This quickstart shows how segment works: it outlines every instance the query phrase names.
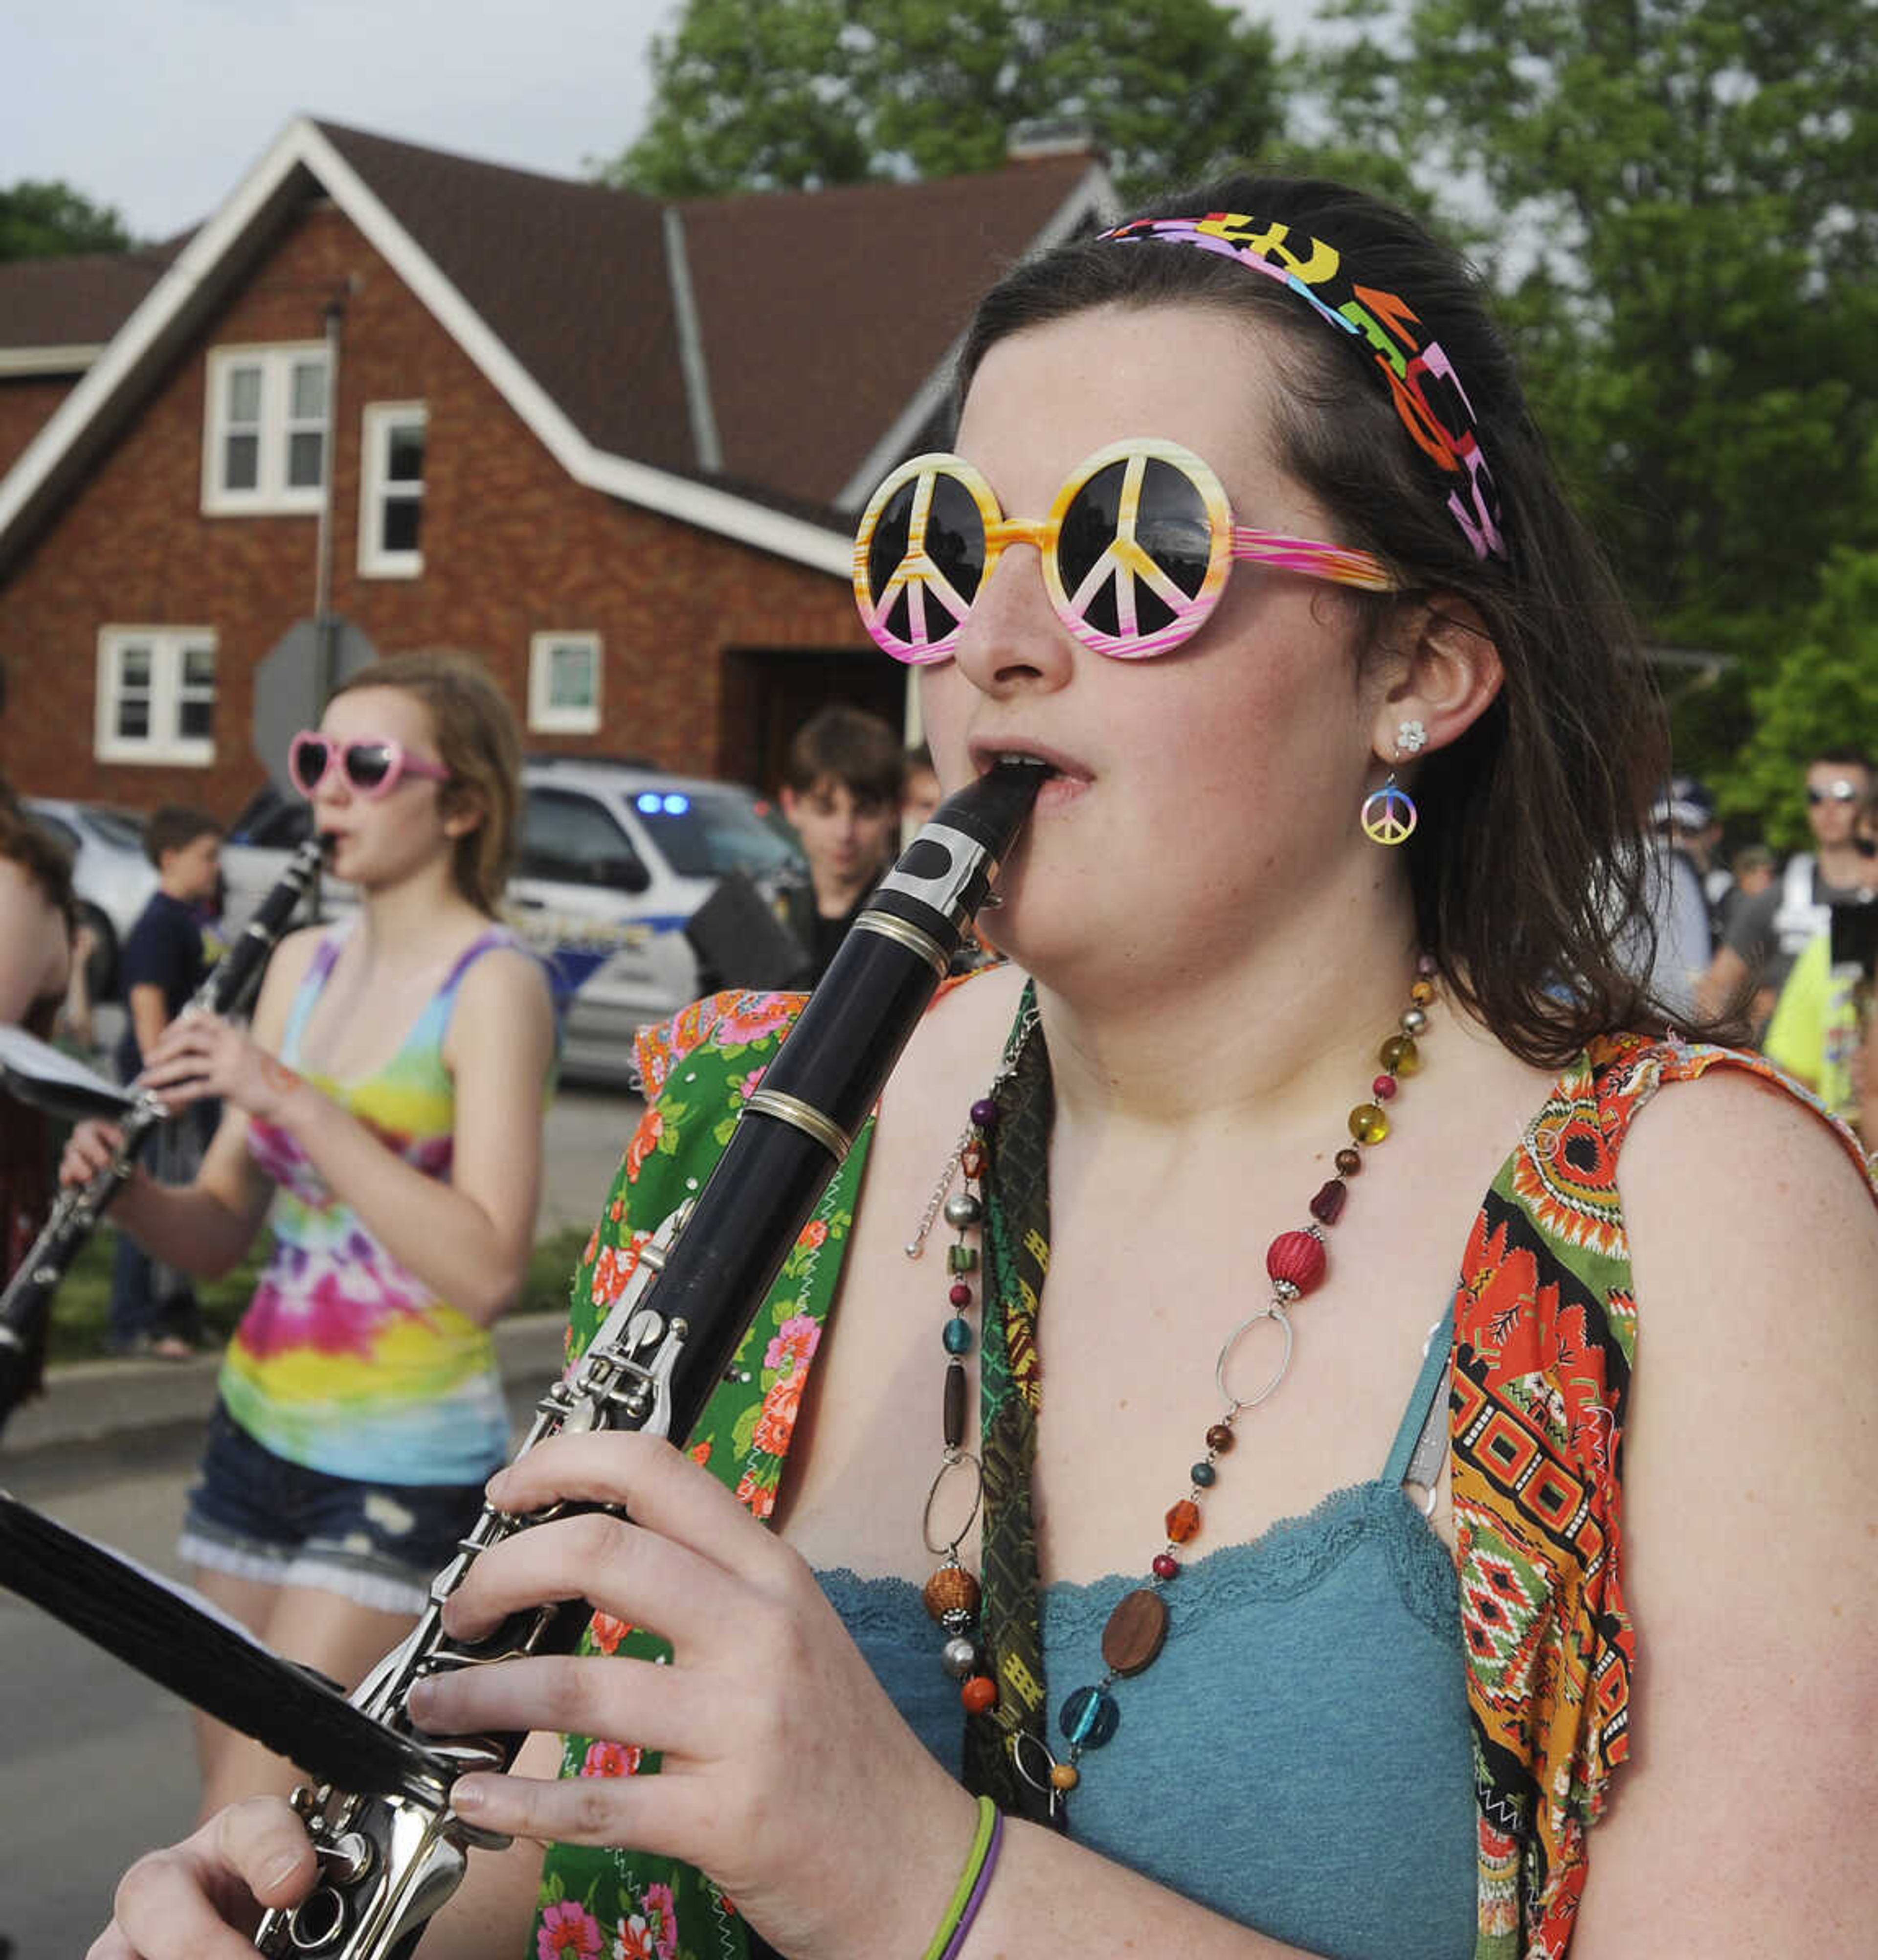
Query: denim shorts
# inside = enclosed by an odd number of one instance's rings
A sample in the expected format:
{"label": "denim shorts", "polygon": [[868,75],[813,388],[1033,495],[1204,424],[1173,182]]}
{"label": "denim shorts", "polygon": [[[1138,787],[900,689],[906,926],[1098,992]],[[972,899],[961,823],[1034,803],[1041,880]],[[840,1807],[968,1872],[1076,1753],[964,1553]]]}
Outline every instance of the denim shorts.
{"label": "denim shorts", "polygon": [[179,1550],[183,1558],[199,1567],[275,1585],[315,1586],[379,1610],[415,1614],[424,1609],[432,1577],[450,1561],[484,1508],[483,1485],[415,1486],[353,1480],[291,1463],[262,1446],[240,1427],[219,1401],[211,1419],[198,1481],[191,1491]]}

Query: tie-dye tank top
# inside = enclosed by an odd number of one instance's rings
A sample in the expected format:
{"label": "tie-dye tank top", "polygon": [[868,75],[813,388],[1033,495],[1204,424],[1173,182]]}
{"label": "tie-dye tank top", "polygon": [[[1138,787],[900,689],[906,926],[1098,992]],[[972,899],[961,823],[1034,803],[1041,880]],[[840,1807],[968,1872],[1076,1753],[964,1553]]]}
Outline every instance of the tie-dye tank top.
{"label": "tie-dye tank top", "polygon": [[[509,1426],[490,1332],[442,1300],[378,1242],[349,1206],[334,1198],[296,1138],[281,1128],[256,1119],[249,1126],[249,1153],[278,1188],[271,1222],[275,1246],[221,1370],[220,1393],[237,1424],[281,1458],[334,1475],[383,1483],[443,1486],[480,1481],[506,1460]],[[361,1121],[386,1147],[430,1177],[447,1180],[453,1159],[454,1087],[442,1052],[457,991],[469,968],[486,951],[516,943],[507,932],[491,929],[466,950],[390,1061],[373,1074],[345,1082],[303,1068],[306,1078]],[[297,1068],[304,1031],[348,934],[344,925],[323,940],[291,1008],[281,1055]]]}

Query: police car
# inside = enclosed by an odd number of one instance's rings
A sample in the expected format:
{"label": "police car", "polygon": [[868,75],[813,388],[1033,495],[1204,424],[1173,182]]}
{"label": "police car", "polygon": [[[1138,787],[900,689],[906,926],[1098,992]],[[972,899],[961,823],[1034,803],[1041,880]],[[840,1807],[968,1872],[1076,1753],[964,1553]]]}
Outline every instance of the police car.
{"label": "police car", "polygon": [[[505,894],[504,918],[546,961],[564,1023],[563,1071],[569,1076],[624,1082],[631,1075],[632,1038],[639,1027],[668,1016],[712,985],[739,982],[744,975],[701,967],[685,928],[725,881],[741,874],[765,901],[806,874],[799,851],[761,800],[743,786],[615,762],[568,757],[534,759],[523,768],[525,803],[518,866]],[[237,818],[223,851],[227,931],[239,931],[309,829],[310,806],[265,789]],[[323,912],[335,915],[357,902],[349,886],[329,879],[321,887]]]}

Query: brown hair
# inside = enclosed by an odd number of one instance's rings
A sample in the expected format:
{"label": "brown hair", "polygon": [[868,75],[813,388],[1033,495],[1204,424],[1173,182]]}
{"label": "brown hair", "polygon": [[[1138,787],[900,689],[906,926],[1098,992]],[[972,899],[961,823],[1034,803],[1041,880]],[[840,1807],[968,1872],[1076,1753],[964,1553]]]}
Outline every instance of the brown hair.
{"label": "brown hair", "polygon": [[160,868],[165,854],[185,848],[205,835],[223,835],[224,828],[219,820],[205,811],[180,805],[164,804],[152,813],[144,832],[144,849],[151,863]]}
{"label": "brown hair", "polygon": [[961,352],[961,395],[990,348],[1005,336],[1099,307],[1202,306],[1257,324],[1285,383],[1276,422],[1280,463],[1339,520],[1339,541],[1376,552],[1406,585],[1406,593],[1362,600],[1371,616],[1363,658],[1376,654],[1400,606],[1451,594],[1476,609],[1498,647],[1506,680],[1493,705],[1457,742],[1422,759],[1413,775],[1420,823],[1406,852],[1421,940],[1454,991],[1511,1051],[1539,1065],[1558,1066],[1596,1032],[1664,1018],[1633,972],[1648,971],[1653,939],[1638,833],[1667,750],[1660,702],[1614,577],[1567,500],[1525,401],[1508,348],[1487,313],[1479,282],[1459,257],[1401,211],[1328,180],[1234,177],[1158,203],[1139,215],[1174,216],[1229,211],[1280,222],[1334,245],[1364,284],[1404,296],[1454,364],[1500,494],[1507,558],[1477,558],[1429,480],[1365,344],[1336,331],[1285,286],[1227,258],[1180,244],[1069,243],[1018,266],[981,302]]}
{"label": "brown hair", "polygon": [[430,712],[440,762],[451,775],[440,790],[439,805],[447,815],[474,810],[482,820],[456,840],[452,867],[455,887],[467,902],[488,916],[495,917],[516,853],[521,803],[522,743],[513,712],[483,664],[472,656],[446,649],[414,652],[383,659],[355,673],[334,689],[334,695],[367,688],[395,688],[418,697]]}
{"label": "brown hair", "polygon": [[907,767],[898,736],[883,718],[851,706],[836,704],[821,709],[799,729],[789,746],[783,781],[797,795],[806,794],[825,778],[831,778],[848,788],[856,798],[897,805],[903,794]]}
{"label": "brown hair", "polygon": [[69,930],[75,924],[76,912],[71,858],[59,838],[33,819],[30,813],[21,805],[5,778],[0,775],[0,856],[18,864],[37,885],[49,903],[62,915]]}

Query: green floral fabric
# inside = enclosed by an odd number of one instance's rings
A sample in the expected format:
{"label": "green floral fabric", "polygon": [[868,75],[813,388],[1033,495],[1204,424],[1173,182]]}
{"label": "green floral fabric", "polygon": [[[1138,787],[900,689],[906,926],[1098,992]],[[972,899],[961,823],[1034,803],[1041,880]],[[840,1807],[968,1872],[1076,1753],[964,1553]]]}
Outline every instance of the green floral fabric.
{"label": "green floral fabric", "polygon": [[[662,1221],[699,1188],[801,1006],[801,997],[729,993],[696,1004],[668,1025],[641,1036],[639,1056],[648,1109],[627,1150],[572,1285],[570,1360],[579,1357],[630,1279],[642,1248]],[[688,1441],[689,1451],[761,1519],[771,1514],[810,1363],[828,1318],[872,1129],[869,1122],[796,1242],[742,1345],[732,1378],[719,1385]],[[555,1844],[547,1852],[534,1929],[533,1960],[745,1960],[764,1949],[722,1891],[691,1866],[631,1850]],[[564,1739],[563,1774],[572,1777],[655,1774],[660,1759],[629,1741],[571,1735]],[[658,1664],[670,1659],[669,1643],[642,1629],[596,1612],[580,1647],[582,1653],[621,1653]]]}

